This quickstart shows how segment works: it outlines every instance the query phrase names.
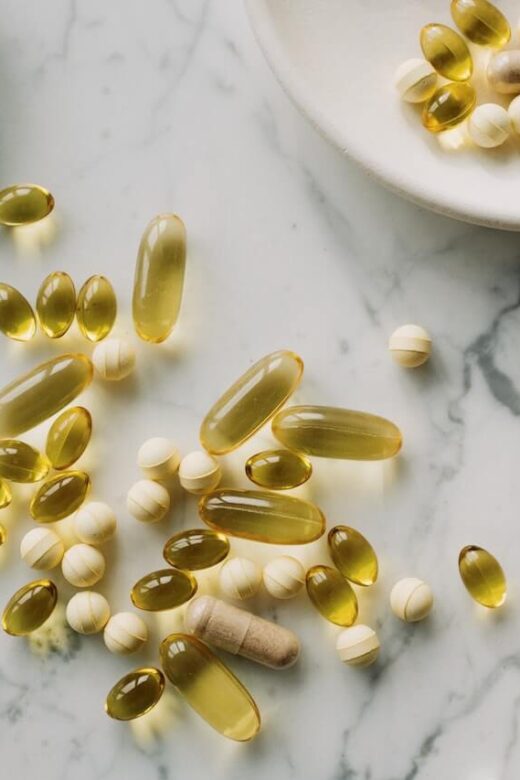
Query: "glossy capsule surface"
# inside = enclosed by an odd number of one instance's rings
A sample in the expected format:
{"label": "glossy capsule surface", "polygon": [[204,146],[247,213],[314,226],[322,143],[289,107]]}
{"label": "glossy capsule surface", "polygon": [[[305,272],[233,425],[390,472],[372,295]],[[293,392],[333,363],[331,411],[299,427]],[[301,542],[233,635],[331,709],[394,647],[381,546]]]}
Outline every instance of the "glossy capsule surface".
{"label": "glossy capsule surface", "polygon": [[11,489],[8,483],[4,480],[0,479],[0,510],[9,506],[12,500],[12,494]]}
{"label": "glossy capsule surface", "polygon": [[224,736],[237,741],[247,741],[252,739],[260,729],[260,715],[254,700],[244,686],[225,664],[203,643],[192,635],[178,633],[165,637],[160,647],[161,662],[166,676],[188,703],[207,723]]}
{"label": "glossy capsule surface", "polygon": [[440,87],[433,95],[423,108],[422,121],[425,128],[433,133],[442,132],[458,125],[472,113],[476,103],[476,94],[474,88],[468,83],[451,82]]}
{"label": "glossy capsule surface", "polygon": [[388,420],[375,415],[335,407],[313,406],[307,405],[290,407],[279,412],[274,419],[272,425],[273,434],[285,446],[298,452],[313,456],[343,459],[366,460],[379,460],[394,456],[401,449],[402,437],[396,425]]}
{"label": "glossy capsule surface", "polygon": [[91,382],[93,371],[92,363],[85,354],[64,354],[39,365],[34,369],[16,379],[0,390],[0,437],[15,437],[39,424],[58,412],[77,397]]}
{"label": "glossy capsule surface", "polygon": [[202,520],[213,529],[230,535],[273,544],[304,544],[314,541],[322,536],[325,530],[325,519],[320,509],[313,504],[295,497],[262,491],[253,491],[233,489],[221,489],[204,496],[199,503],[199,513]]}
{"label": "glossy capsule surface", "polygon": [[165,685],[165,678],[161,671],[153,667],[143,667],[134,670],[121,678],[108,693],[105,704],[105,710],[108,715],[116,720],[127,721],[140,717],[151,710],[159,701],[163,693]]}
{"label": "glossy capsule surface", "polygon": [[303,371],[303,361],[291,351],[282,350],[265,356],[244,373],[220,398],[213,406],[203,420],[200,431],[200,441],[207,451],[214,454],[223,454],[233,450],[249,438],[273,416],[295,390],[301,379]]}
{"label": "glossy capsule surface", "polygon": [[452,81],[466,81],[472,76],[473,66],[471,54],[465,41],[456,31],[442,24],[426,24],[422,29],[420,35],[420,43],[425,58],[435,69],[439,74]]}
{"label": "glossy capsule surface", "polygon": [[80,330],[85,337],[92,342],[97,342],[105,338],[112,330],[117,314],[117,302],[114,290],[109,280],[101,275],[95,275],[88,278],[79,291],[77,301],[77,319]]}
{"label": "glossy capsule surface", "polygon": [[509,23],[506,18],[498,8],[487,0],[452,0],[451,5],[452,18],[462,33],[475,44],[500,48],[508,42],[511,36],[511,31]]}
{"label": "glossy capsule surface", "polygon": [[248,459],[245,468],[246,474],[249,479],[260,487],[276,490],[282,490],[294,488],[306,482],[312,474],[312,466],[308,459],[298,453],[288,450],[278,449],[280,450],[266,450],[255,454]]}
{"label": "glossy capsule surface", "polygon": [[74,319],[76,308],[76,291],[71,277],[66,272],[53,272],[45,278],[40,287],[37,295],[36,308],[40,325],[45,334],[51,338],[60,338],[68,331]]}
{"label": "glossy capsule surface", "polygon": [[1,524],[0,525],[0,546],[2,546],[7,540],[7,532],[5,527]]}
{"label": "glossy capsule surface", "polygon": [[335,624],[348,627],[354,623],[358,614],[358,604],[356,595],[350,584],[337,570],[325,565],[316,565],[309,569],[306,575],[306,589],[311,601],[324,618]]}
{"label": "glossy capsule surface", "polygon": [[229,541],[224,534],[205,529],[190,529],[176,534],[167,541],[164,547],[163,554],[165,559],[170,565],[180,569],[185,569],[193,571],[209,568],[219,563],[227,557],[230,549]]}
{"label": "glossy capsule surface", "polygon": [[35,335],[36,329],[36,320],[35,315],[31,306],[27,300],[17,289],[6,283],[0,283],[0,330],[7,336],[15,340],[24,341],[28,341]]}
{"label": "glossy capsule surface", "polygon": [[2,614],[2,628],[6,633],[16,636],[26,635],[38,629],[51,615],[57,602],[57,588],[51,580],[41,579],[28,583],[18,590],[9,600]]}
{"label": "glossy capsule surface", "polygon": [[0,190],[0,224],[7,226],[20,226],[38,221],[49,215],[54,207],[54,198],[45,188],[34,184],[18,184]]}
{"label": "glossy capsule surface", "polygon": [[35,521],[41,523],[50,523],[67,517],[79,508],[85,499],[90,487],[90,478],[84,471],[65,471],[52,476],[43,483],[33,497],[30,504],[30,513]]}
{"label": "glossy capsule surface", "polygon": [[49,429],[46,442],[46,455],[53,467],[58,470],[69,468],[82,454],[90,441],[92,430],[92,419],[88,410],[80,406],[67,409],[58,416]]}
{"label": "glossy capsule surface", "polygon": [[14,439],[0,439],[0,478],[19,483],[32,483],[44,479],[48,473],[50,466],[48,459],[36,449],[24,442]]}
{"label": "glossy capsule surface", "polygon": [[339,524],[330,530],[328,536],[328,543],[332,559],[336,567],[345,578],[359,585],[366,586],[372,585],[378,578],[378,561],[374,549],[363,535],[353,528]]}
{"label": "glossy capsule surface", "polygon": [[137,581],[131,590],[131,599],[133,604],[140,609],[148,611],[161,611],[170,609],[180,606],[190,599],[197,591],[197,582],[189,571],[174,569],[162,569],[148,574]]}
{"label": "glossy capsule surface", "polygon": [[462,549],[459,556],[459,569],[462,580],[466,588],[475,601],[488,608],[495,608],[500,606],[505,602],[507,594],[507,586],[505,574],[501,566],[495,557],[484,549],[470,544]]}

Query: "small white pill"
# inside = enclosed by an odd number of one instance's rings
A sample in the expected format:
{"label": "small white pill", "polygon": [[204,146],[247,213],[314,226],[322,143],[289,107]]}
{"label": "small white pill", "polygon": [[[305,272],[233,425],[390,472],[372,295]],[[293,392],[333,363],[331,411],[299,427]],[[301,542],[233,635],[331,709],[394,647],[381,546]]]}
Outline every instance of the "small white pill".
{"label": "small white pill", "polygon": [[508,113],[512,124],[512,127],[515,132],[520,134],[520,95],[513,99],[509,105],[508,109]]}
{"label": "small white pill", "polygon": [[490,58],[487,69],[487,76],[490,86],[498,92],[502,94],[518,94],[520,91],[520,51],[512,49],[505,49],[496,53]]}
{"label": "small white pill", "polygon": [[126,340],[114,338],[102,341],[95,348],[92,355],[92,361],[97,372],[103,379],[111,381],[118,381],[128,376],[134,370],[136,359],[135,350]]}
{"label": "small white pill", "polygon": [[140,480],[131,487],[127,495],[127,509],[133,517],[141,522],[148,523],[157,522],[164,518],[170,508],[171,502],[170,495],[167,489],[162,485],[151,480]]}
{"label": "small white pill", "polygon": [[511,133],[511,120],[507,110],[498,104],[487,103],[478,106],[471,115],[468,122],[468,132],[474,143],[483,148],[491,148],[499,146],[505,142]]}
{"label": "small white pill", "polygon": [[262,573],[257,564],[250,560],[245,558],[236,557],[227,560],[222,566],[219,573],[219,584],[222,592],[230,598],[242,600],[252,597],[258,592],[262,578]]}
{"label": "small white pill", "polygon": [[417,578],[404,578],[397,582],[394,586],[391,592],[390,599],[391,609],[397,617],[406,622],[416,622],[424,619],[430,612],[433,606],[433,595],[430,586],[423,581]]}
{"label": "small white pill", "polygon": [[394,80],[395,86],[401,97],[405,101],[413,103],[418,103],[426,101],[432,95],[435,90],[437,82],[437,74],[432,65],[424,59],[415,58],[404,61],[398,68],[395,73]]}
{"label": "small white pill", "polygon": [[105,597],[96,592],[88,591],[84,591],[73,596],[69,601],[66,608],[66,617],[67,621],[73,630],[82,634],[92,634],[100,632],[104,627],[109,619],[110,615],[110,607]]}
{"label": "small white pill", "polygon": [[380,648],[380,644],[377,635],[373,629],[363,624],[357,624],[342,631],[338,637],[336,647],[340,660],[349,665],[362,667],[372,664],[378,657]]}
{"label": "small white pill", "polygon": [[120,654],[129,654],[138,650],[148,640],[148,630],[145,622],[137,614],[130,612],[120,612],[112,616],[105,627],[104,634],[104,641],[106,646],[110,652]]}
{"label": "small white pill", "polygon": [[73,523],[76,534],[81,541],[87,544],[96,545],[104,543],[113,537],[116,531],[117,523],[115,514],[111,508],[106,504],[102,502],[91,502],[82,506],[75,515]]}
{"label": "small white pill", "polygon": [[188,454],[182,459],[179,469],[179,477],[181,485],[189,492],[198,495],[204,495],[209,493],[217,487],[221,478],[221,469],[217,460],[211,455],[204,451],[195,451]]}
{"label": "small white pill", "polygon": [[176,473],[179,467],[180,459],[180,453],[173,443],[166,438],[158,437],[154,437],[149,439],[143,443],[138,452],[138,464],[144,475],[147,479],[158,480],[163,480],[168,479]]}
{"label": "small white pill", "polygon": [[396,329],[391,336],[389,342],[389,350],[394,360],[401,365],[408,368],[414,368],[423,365],[429,358],[431,354],[432,346],[431,338],[425,329],[420,326],[411,324],[407,324]]}
{"label": "small white pill", "polygon": [[305,582],[305,570],[301,562],[294,558],[289,556],[280,556],[268,562],[263,571],[263,578],[264,584],[268,592],[274,597],[280,599],[288,599],[294,597],[302,588]]}
{"label": "small white pill", "polygon": [[21,541],[20,550],[21,557],[24,562],[34,569],[50,570],[57,566],[63,558],[64,552],[64,543],[57,533],[47,528],[39,527],[31,530],[25,534]]}
{"label": "small white pill", "polygon": [[89,545],[81,543],[72,546],[65,552],[62,562],[62,571],[63,575],[68,582],[76,587],[89,587],[95,584],[103,577],[105,570],[105,558],[99,550]]}

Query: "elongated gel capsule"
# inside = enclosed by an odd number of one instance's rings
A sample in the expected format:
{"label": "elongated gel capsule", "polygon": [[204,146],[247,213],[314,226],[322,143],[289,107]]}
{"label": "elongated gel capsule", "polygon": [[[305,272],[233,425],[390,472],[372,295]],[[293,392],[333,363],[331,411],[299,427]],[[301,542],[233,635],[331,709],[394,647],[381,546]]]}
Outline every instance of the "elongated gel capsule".
{"label": "elongated gel capsule", "polygon": [[153,667],[141,667],[125,675],[112,688],[107,696],[105,704],[105,710],[108,715],[116,720],[129,721],[139,717],[150,711],[158,702],[163,694],[165,683],[164,676],[161,671]]}
{"label": "elongated gel capsule", "polygon": [[27,300],[17,289],[6,283],[0,283],[0,331],[10,338],[20,341],[28,341],[35,335],[36,329],[36,320],[35,315],[31,306]]}
{"label": "elongated gel capsule", "polygon": [[40,220],[47,216],[54,209],[54,199],[51,193],[39,185],[33,184],[15,184],[0,191],[0,224],[7,226],[17,226],[29,224]]}
{"label": "elongated gel capsule", "polygon": [[76,308],[76,293],[73,281],[67,273],[58,271],[50,273],[43,281],[37,295],[36,307],[41,328],[49,338],[60,338],[68,331],[74,319]]}
{"label": "elongated gel capsule", "polygon": [[25,442],[14,439],[0,439],[0,477],[7,480],[22,483],[31,483],[39,481],[46,477],[50,467],[48,459],[40,452]]}
{"label": "elongated gel capsule", "polygon": [[57,521],[69,516],[79,508],[85,499],[90,487],[90,478],[84,471],[63,471],[50,477],[42,484],[33,497],[30,504],[30,513],[35,521],[41,523],[48,523]]}
{"label": "elongated gel capsule", "polygon": [[351,626],[355,621],[358,614],[358,604],[356,594],[347,580],[334,568],[323,565],[315,565],[309,569],[306,575],[306,587],[310,599],[318,611],[330,622],[343,626]]}
{"label": "elongated gel capsule", "polygon": [[483,548],[474,545],[470,545],[463,548],[459,555],[459,569],[462,580],[466,588],[475,601],[488,608],[497,608],[505,602],[507,594],[507,584],[504,572],[499,562],[493,555]]}
{"label": "elongated gel capsule", "polygon": [[112,330],[117,314],[117,301],[115,292],[109,280],[101,275],[95,275],[88,278],[79,291],[77,299],[77,310],[76,314],[78,325],[83,335],[91,342],[97,342],[103,340]]}
{"label": "elongated gel capsule", "polygon": [[18,590],[9,600],[2,614],[2,627],[5,632],[14,636],[23,636],[36,630],[50,617],[56,605],[58,592],[54,583],[46,579],[40,579],[28,583]]}

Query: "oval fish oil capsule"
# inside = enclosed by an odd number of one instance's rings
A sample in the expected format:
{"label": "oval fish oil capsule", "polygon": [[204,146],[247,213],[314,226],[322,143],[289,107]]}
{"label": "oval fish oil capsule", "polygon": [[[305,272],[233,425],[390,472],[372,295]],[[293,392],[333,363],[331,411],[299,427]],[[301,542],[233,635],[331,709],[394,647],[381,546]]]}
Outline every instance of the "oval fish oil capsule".
{"label": "oval fish oil capsule", "polygon": [[84,471],[65,471],[52,476],[43,483],[33,497],[30,504],[30,514],[36,522],[43,523],[54,522],[69,516],[80,507],[85,499],[90,487],[90,478]]}
{"label": "oval fish oil capsule", "polygon": [[476,103],[476,94],[474,89],[470,84],[463,82],[459,83],[454,82],[443,85],[439,88],[425,105],[422,114],[422,122],[425,128],[433,133],[439,133],[458,125],[472,113]]}
{"label": "oval fish oil capsule", "polygon": [[311,503],[294,497],[261,491],[253,491],[230,489],[222,489],[203,497],[199,504],[199,513],[202,520],[213,529],[229,535],[250,539],[261,542],[275,544],[304,544],[314,541],[322,536],[325,530],[325,519],[320,509]]}
{"label": "oval fish oil capsule", "polygon": [[92,419],[88,410],[79,406],[66,409],[53,423],[48,432],[46,443],[46,455],[54,468],[60,470],[68,468],[80,458],[89,443],[92,431]]}
{"label": "oval fish oil capsule", "polygon": [[306,575],[306,588],[310,599],[319,612],[330,622],[343,626],[351,626],[355,621],[358,614],[358,604],[356,595],[350,584],[337,570],[325,565],[317,565],[310,568]]}
{"label": "oval fish oil capsule", "polygon": [[34,184],[18,184],[0,190],[0,224],[7,226],[18,226],[32,223],[41,220],[50,214],[54,207],[54,198],[45,188]]}
{"label": "oval fish oil capsule", "polygon": [[0,478],[0,510],[9,506],[12,500],[12,494],[11,489],[8,483]]}
{"label": "oval fish oil capsule", "polygon": [[312,466],[308,459],[297,453],[287,450],[266,450],[253,455],[247,460],[245,468],[247,477],[258,486],[274,490],[282,490],[294,488],[306,482],[312,474]]}
{"label": "oval fish oil capsule", "polygon": [[376,582],[378,574],[378,561],[374,549],[361,533],[350,527],[339,524],[330,530],[328,536],[328,542],[331,556],[336,567],[345,578],[361,586],[369,586]]}
{"label": "oval fish oil capsule", "polygon": [[224,736],[237,741],[247,741],[252,739],[260,729],[260,715],[254,700],[242,684],[221,660],[217,658],[209,648],[194,636],[178,633],[166,637],[160,647],[161,661],[166,676],[193,709],[215,729]]}
{"label": "oval fish oil capsule", "polygon": [[54,583],[47,579],[40,579],[28,583],[18,590],[9,600],[3,612],[2,619],[2,627],[5,632],[14,636],[20,636],[28,634],[39,628],[51,615],[56,605],[57,599],[57,589]]}
{"label": "oval fish oil capsule", "polygon": [[41,364],[31,371],[19,377],[0,390],[0,437],[14,437],[34,427],[58,412],[73,400],[91,383],[93,372],[92,363],[85,354],[64,354]]}
{"label": "oval fish oil capsule", "polygon": [[184,224],[178,216],[173,214],[164,214],[153,218],[146,228],[140,243],[136,264],[132,305],[134,325],[137,333],[143,340],[155,343],[163,342],[170,334],[177,321],[181,306],[186,260],[186,232]]}
{"label": "oval fish oil capsule", "polygon": [[37,450],[25,442],[14,439],[0,439],[0,477],[14,482],[25,483],[31,483],[39,481],[44,478],[48,473],[50,465],[46,457]]}
{"label": "oval fish oil capsule", "polygon": [[442,24],[435,23],[424,26],[420,34],[420,44],[425,57],[439,74],[452,81],[466,81],[471,77],[473,70],[473,64],[471,54],[465,41],[457,32]]}
{"label": "oval fish oil capsule", "polygon": [[507,587],[505,574],[499,563],[493,555],[482,548],[474,545],[469,545],[462,549],[459,556],[459,569],[462,580],[466,588],[475,601],[488,608],[497,608],[505,602],[507,594]]}
{"label": "oval fish oil capsule", "polygon": [[212,407],[203,420],[200,431],[200,440],[206,450],[213,454],[224,454],[233,450],[249,438],[273,416],[298,386],[303,373],[303,362],[295,353],[284,350],[267,355],[256,363],[231,386]]}
{"label": "oval fish oil capsule", "polygon": [[35,335],[36,329],[36,319],[32,307],[24,296],[16,289],[10,285],[5,283],[0,283],[0,331],[10,338],[21,341],[28,341]]}
{"label": "oval fish oil capsule", "polygon": [[83,335],[92,342],[97,342],[105,338],[112,330],[117,314],[117,302],[114,290],[109,280],[101,275],[95,275],[88,278],[79,291],[77,302],[77,321]]}
{"label": "oval fish oil capsule", "polygon": [[170,565],[180,569],[186,569],[192,571],[206,569],[216,565],[225,559],[229,553],[230,547],[229,541],[224,534],[205,529],[196,528],[180,532],[171,537],[164,546],[163,555],[165,559]]}
{"label": "oval fish oil capsule", "polygon": [[401,433],[395,424],[381,417],[375,415],[333,407],[315,406],[306,405],[290,407],[279,412],[274,419],[272,425],[273,434],[284,446],[307,455],[343,459],[366,460],[378,460],[391,457],[399,452],[402,442]]}
{"label": "oval fish oil capsule", "polygon": [[60,338],[68,331],[74,319],[76,308],[76,291],[71,277],[66,272],[53,272],[45,278],[40,287],[37,295],[36,308],[40,325],[45,334],[51,338]]}
{"label": "oval fish oil capsule", "polygon": [[151,710],[159,701],[163,693],[165,685],[165,678],[161,671],[152,667],[142,667],[131,672],[122,677],[113,687],[107,696],[105,704],[105,710],[108,715],[116,720],[127,721],[140,717]]}
{"label": "oval fish oil capsule", "polygon": [[508,42],[511,36],[510,26],[506,18],[499,9],[487,0],[451,0],[451,11],[452,17],[461,32],[471,41],[475,44],[500,48]]}
{"label": "oval fish oil capsule", "polygon": [[131,601],[137,608],[149,611],[161,611],[170,609],[180,606],[190,599],[197,591],[197,582],[190,572],[176,569],[163,569],[148,574],[141,578],[133,587],[131,593]]}

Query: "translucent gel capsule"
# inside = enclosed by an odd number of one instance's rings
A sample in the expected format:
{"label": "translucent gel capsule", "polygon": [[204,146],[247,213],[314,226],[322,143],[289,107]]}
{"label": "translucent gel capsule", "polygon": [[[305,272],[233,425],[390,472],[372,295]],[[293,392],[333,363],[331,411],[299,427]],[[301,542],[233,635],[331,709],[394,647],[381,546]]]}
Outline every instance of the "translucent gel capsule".
{"label": "translucent gel capsule", "polygon": [[268,450],[260,452],[252,456],[247,460],[245,468],[246,474],[250,480],[261,487],[277,490],[282,490],[294,488],[304,483],[310,478],[312,471],[311,463],[303,456],[289,450]]}
{"label": "translucent gel capsule", "polygon": [[506,18],[496,6],[486,0],[451,0],[451,13],[453,19],[463,34],[475,44],[500,48],[508,42],[511,36],[510,26]]}
{"label": "translucent gel capsule", "polygon": [[4,545],[7,539],[7,533],[6,528],[2,525],[0,523],[0,546]]}
{"label": "translucent gel capsule", "polygon": [[328,541],[331,556],[336,567],[345,578],[359,585],[366,586],[372,585],[377,579],[378,573],[378,560],[373,548],[363,535],[354,529],[343,525],[339,525],[329,530]]}
{"label": "translucent gel capsule", "polygon": [[73,321],[76,310],[76,291],[71,277],[66,272],[53,272],[46,277],[41,285],[37,296],[36,307],[41,328],[49,338],[60,338],[67,332]]}
{"label": "translucent gel capsule", "polygon": [[176,569],[162,569],[146,575],[136,582],[131,591],[131,599],[133,604],[140,609],[148,611],[159,611],[171,609],[180,606],[190,599],[197,591],[197,582],[190,572]]}
{"label": "translucent gel capsule", "polygon": [[184,224],[180,218],[173,214],[164,214],[156,217],[149,223],[141,239],[136,264],[132,305],[134,325],[137,333],[143,340],[156,343],[164,341],[170,334],[177,321],[181,305],[185,271],[186,255],[186,232]]}
{"label": "translucent gel capsule", "polygon": [[224,454],[236,448],[251,436],[273,416],[295,390],[301,379],[303,371],[303,361],[293,352],[281,350],[268,355],[257,362],[230,387],[213,406],[203,420],[200,431],[200,441],[207,451],[214,454]]}
{"label": "translucent gel capsule", "polygon": [[38,629],[51,615],[57,602],[57,588],[52,581],[45,579],[29,582],[18,590],[9,600],[3,612],[2,619],[2,627],[6,633],[16,636],[26,635]]}
{"label": "translucent gel capsule", "polygon": [[106,277],[99,275],[93,275],[85,282],[78,293],[77,304],[77,320],[81,331],[86,338],[93,342],[97,342],[105,338],[111,331],[117,315],[117,302],[114,290],[110,282]]}
{"label": "translucent gel capsule", "polygon": [[322,565],[316,565],[309,569],[306,575],[306,588],[310,599],[322,616],[331,622],[343,626],[351,626],[355,621],[358,614],[358,604],[356,594],[345,578],[335,569]]}
{"label": "translucent gel capsule", "polygon": [[160,647],[161,662],[166,676],[193,709],[216,730],[224,736],[237,741],[248,741],[256,735],[260,728],[260,715],[254,700],[242,684],[221,660],[204,644],[193,636],[179,633],[166,637]]}
{"label": "translucent gel capsule", "polygon": [[48,432],[46,444],[46,454],[53,467],[59,470],[68,468],[79,459],[89,443],[92,431],[92,419],[88,410],[79,406],[66,409],[53,423]]}
{"label": "translucent gel capsule", "polygon": [[35,335],[36,329],[36,319],[32,307],[23,295],[13,287],[5,283],[0,283],[0,331],[10,338],[21,341],[26,341],[31,339]]}
{"label": "translucent gel capsule", "polygon": [[167,541],[164,547],[163,554],[165,559],[170,565],[180,569],[195,570],[202,570],[216,565],[227,557],[230,547],[227,537],[223,534],[205,529],[190,529],[176,534]]}
{"label": "translucent gel capsule", "polygon": [[202,520],[213,529],[234,536],[246,538],[261,542],[276,544],[304,544],[314,541],[322,536],[325,530],[325,519],[320,509],[311,503],[294,497],[261,491],[254,491],[230,489],[222,489],[203,497],[199,504],[199,513]]}
{"label": "translucent gel capsule", "polygon": [[507,587],[505,575],[498,561],[489,552],[477,546],[471,545],[463,548],[459,556],[459,570],[464,584],[469,593],[478,603],[490,608],[496,608],[503,604],[507,595]]}
{"label": "translucent gel capsule", "polygon": [[90,478],[84,471],[67,471],[52,476],[43,483],[33,497],[30,504],[30,514],[36,522],[43,523],[54,522],[69,516],[82,505],[90,487]]}
{"label": "translucent gel capsule", "polygon": [[0,477],[14,482],[25,483],[31,483],[39,481],[47,476],[50,466],[49,462],[46,457],[37,450],[25,442],[14,439],[0,439]]}
{"label": "translucent gel capsule", "polygon": [[459,124],[470,115],[476,105],[476,94],[474,89],[470,84],[453,82],[441,86],[424,106],[422,116],[423,125],[432,133],[442,132]]}
{"label": "translucent gel capsule", "polygon": [[306,405],[290,407],[279,412],[274,419],[272,425],[273,434],[282,444],[290,449],[313,456],[343,459],[366,460],[379,460],[394,456],[401,449],[402,437],[398,427],[388,420],[375,415],[333,407],[315,406]]}
{"label": "translucent gel capsule", "polygon": [[0,510],[9,506],[12,500],[12,494],[11,489],[8,483],[1,479],[0,480]]}
{"label": "translucent gel capsule", "polygon": [[108,715],[116,720],[127,721],[140,717],[151,710],[159,701],[164,691],[165,679],[161,671],[153,667],[145,667],[136,669],[122,677],[113,687],[108,694],[105,703],[105,710]]}
{"label": "translucent gel capsule", "polygon": [[45,188],[34,184],[20,184],[11,186],[0,191],[0,224],[7,226],[17,226],[32,223],[42,219],[50,214],[54,207],[54,198]]}
{"label": "translucent gel capsule", "polygon": [[420,44],[425,57],[439,74],[452,81],[466,81],[472,76],[473,64],[470,52],[465,41],[457,32],[442,24],[428,24],[422,28],[420,35]]}

